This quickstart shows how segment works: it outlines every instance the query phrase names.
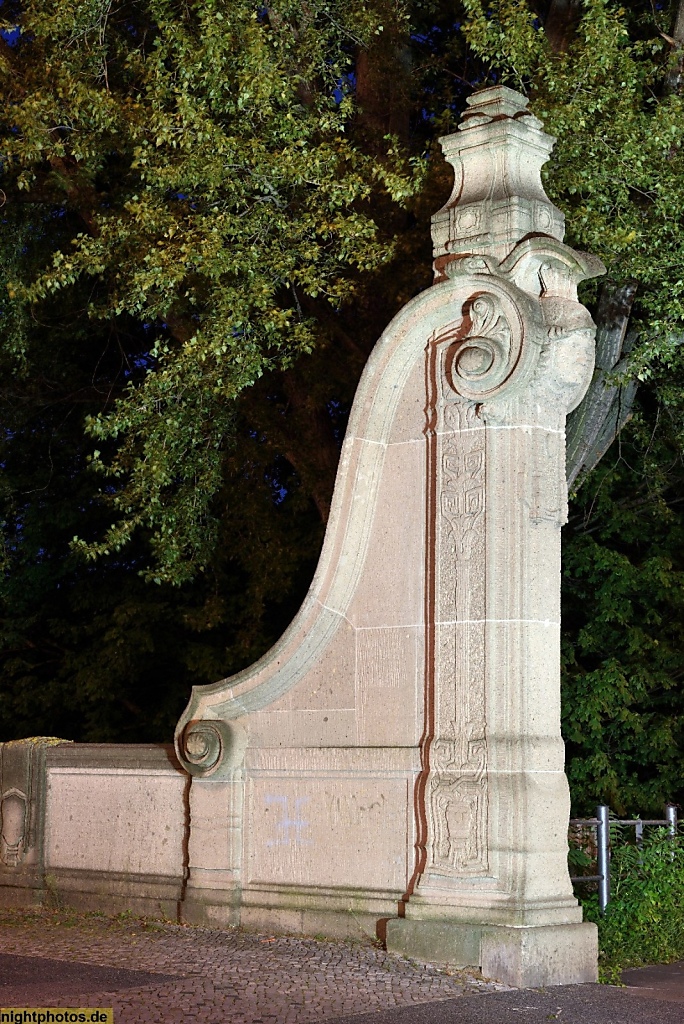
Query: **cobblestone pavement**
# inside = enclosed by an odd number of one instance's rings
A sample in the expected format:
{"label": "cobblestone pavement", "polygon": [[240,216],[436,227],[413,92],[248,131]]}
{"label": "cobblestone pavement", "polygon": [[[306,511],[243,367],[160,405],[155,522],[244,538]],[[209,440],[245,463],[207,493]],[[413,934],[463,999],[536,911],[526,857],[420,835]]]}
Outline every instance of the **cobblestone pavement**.
{"label": "cobblestone pavement", "polygon": [[195,1022],[206,1024],[298,1024],[504,990],[502,986],[471,972],[449,971],[396,957],[369,944],[259,935],[238,930],[216,931],[122,917],[114,918],[58,912],[5,912],[0,913],[0,1000],[4,1006],[114,1006],[116,1024]]}

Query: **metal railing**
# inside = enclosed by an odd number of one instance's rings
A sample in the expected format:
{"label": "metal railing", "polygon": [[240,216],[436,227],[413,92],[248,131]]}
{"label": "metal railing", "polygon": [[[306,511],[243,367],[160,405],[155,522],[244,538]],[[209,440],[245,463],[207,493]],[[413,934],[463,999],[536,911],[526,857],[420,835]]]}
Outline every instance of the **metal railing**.
{"label": "metal railing", "polygon": [[631,826],[635,828],[635,838],[638,845],[643,841],[643,826],[667,826],[672,837],[677,835],[678,822],[677,805],[669,803],[665,809],[665,819],[610,819],[610,810],[608,805],[597,805],[596,818],[584,819],[570,819],[570,825],[592,827],[596,832],[597,865],[598,873],[594,875],[573,876],[570,881],[574,884],[592,882],[598,883],[599,908],[603,914],[610,900],[610,825]]}

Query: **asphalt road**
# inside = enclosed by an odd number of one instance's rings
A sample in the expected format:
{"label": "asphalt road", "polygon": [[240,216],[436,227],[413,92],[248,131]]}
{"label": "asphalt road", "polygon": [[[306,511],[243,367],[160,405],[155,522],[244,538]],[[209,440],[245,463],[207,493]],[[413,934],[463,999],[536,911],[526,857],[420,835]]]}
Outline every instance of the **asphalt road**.
{"label": "asphalt road", "polygon": [[681,1002],[642,997],[634,990],[602,985],[557,986],[547,990],[518,990],[464,997],[386,1011],[336,1018],[327,1024],[546,1024],[555,1020],[559,1024],[684,1024],[684,1006]]}
{"label": "asphalt road", "polygon": [[[624,984],[634,989],[634,994],[639,996],[676,1001],[684,1004],[684,966],[683,961],[668,965],[659,965],[623,971],[622,978]],[[681,1018],[684,1023],[684,1005],[681,1009]]]}
{"label": "asphalt road", "polygon": [[105,967],[73,961],[69,962],[47,958],[0,953],[0,1007],[29,1007],[51,1005],[56,1007],[74,1005],[70,997],[90,993],[109,992],[160,984],[164,981],[176,981],[175,977],[156,973],[111,967]]}

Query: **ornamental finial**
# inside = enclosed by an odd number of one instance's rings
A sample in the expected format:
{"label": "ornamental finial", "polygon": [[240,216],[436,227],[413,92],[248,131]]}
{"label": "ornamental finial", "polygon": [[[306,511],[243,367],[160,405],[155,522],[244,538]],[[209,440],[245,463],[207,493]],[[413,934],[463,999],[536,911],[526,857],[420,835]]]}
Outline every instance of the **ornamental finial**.
{"label": "ornamental finial", "polygon": [[547,235],[562,242],[564,235],[564,217],[546,196],[541,180],[541,167],[549,158],[555,139],[543,131],[542,122],[529,112],[527,98],[516,91],[500,85],[479,91],[467,99],[468,107],[456,132],[440,139],[445,158],[454,168],[455,178],[453,191],[445,206],[432,217],[435,277],[439,281],[445,277],[445,266],[455,257],[467,254],[491,256],[500,261],[506,258],[518,242],[529,235]]}

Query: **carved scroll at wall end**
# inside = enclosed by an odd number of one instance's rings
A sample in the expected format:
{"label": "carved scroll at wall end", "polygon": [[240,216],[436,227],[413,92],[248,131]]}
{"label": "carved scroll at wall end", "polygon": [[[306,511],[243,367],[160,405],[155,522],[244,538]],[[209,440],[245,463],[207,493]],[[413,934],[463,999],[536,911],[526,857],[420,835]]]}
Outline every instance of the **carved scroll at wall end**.
{"label": "carved scroll at wall end", "polygon": [[187,724],[177,738],[177,747],[182,765],[192,776],[220,778],[227,777],[242,763],[248,739],[245,729],[235,721],[229,723],[219,720],[193,720]]}
{"label": "carved scroll at wall end", "polygon": [[[448,340],[437,346],[438,396],[436,445],[438,477],[435,540],[435,609],[437,621],[437,660],[435,676],[435,732],[430,754],[428,871],[439,875],[458,876],[487,873],[487,756],[485,686],[485,598],[486,454],[484,426],[473,403],[455,395],[449,383],[458,354],[477,352],[476,344],[469,348],[467,339],[455,346]],[[507,364],[510,335],[508,325],[492,303],[480,300],[475,340],[493,341],[489,371],[500,372],[495,363]]]}

